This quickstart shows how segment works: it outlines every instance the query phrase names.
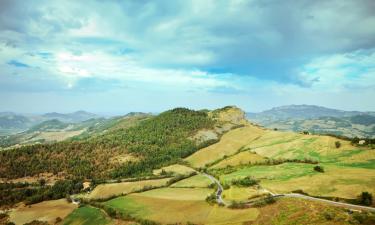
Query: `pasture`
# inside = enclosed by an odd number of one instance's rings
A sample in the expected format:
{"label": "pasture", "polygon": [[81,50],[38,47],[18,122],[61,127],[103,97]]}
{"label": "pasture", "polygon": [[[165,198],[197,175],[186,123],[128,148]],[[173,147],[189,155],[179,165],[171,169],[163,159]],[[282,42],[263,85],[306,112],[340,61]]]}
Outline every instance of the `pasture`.
{"label": "pasture", "polygon": [[238,187],[232,186],[228,189],[223,191],[223,199],[227,202],[236,201],[245,202],[253,198],[264,195],[266,192],[262,191],[264,190],[259,190],[255,188],[247,187]]}
{"label": "pasture", "polygon": [[83,197],[86,197],[92,199],[103,199],[108,198],[112,196],[116,196],[130,193],[132,192],[141,190],[146,187],[158,187],[165,186],[170,179],[171,178],[163,178],[165,179],[144,180],[140,181],[115,183],[103,184],[98,185],[89,195]]}
{"label": "pasture", "polygon": [[178,174],[185,175],[189,174],[193,172],[195,172],[195,170],[189,167],[182,165],[178,164],[175,164],[168,166],[160,168],[160,169],[153,170],[153,174],[155,175],[159,175],[161,174],[163,170],[168,173]]}
{"label": "pasture", "polygon": [[265,132],[264,130],[259,128],[255,126],[247,125],[247,126],[235,129],[228,132],[224,134],[219,142],[202,149],[196,152],[190,156],[185,159],[192,167],[197,168],[203,167],[207,164],[214,162],[221,159],[225,156],[232,155],[236,153],[245,145],[256,139]]}
{"label": "pasture", "polygon": [[[132,194],[111,200],[105,203],[108,206],[125,213],[128,213],[133,216],[139,218],[152,220],[164,224],[171,224],[178,223],[185,224],[189,222],[197,224],[240,224],[253,221],[258,217],[259,213],[258,209],[253,208],[249,209],[235,210],[217,206],[211,206],[203,200],[185,200],[167,199],[156,195],[150,196],[144,196],[137,194]],[[173,190],[178,190],[177,188],[173,188]]]}
{"label": "pasture", "polygon": [[248,151],[244,151],[237,154],[224,159],[216,164],[215,164],[209,168],[215,169],[218,168],[224,168],[228,166],[236,166],[240,165],[258,163],[266,161],[264,157],[252,152]]}
{"label": "pasture", "polygon": [[333,164],[322,164],[325,170],[325,173],[320,173],[313,170],[314,165],[298,163],[285,163],[278,165],[268,165],[245,167],[228,174],[224,174],[220,176],[220,180],[224,183],[229,183],[235,179],[243,178],[247,176],[252,176],[260,181],[261,186],[275,193],[287,193],[296,190],[301,190],[315,196],[326,196],[348,198],[356,198],[361,192],[366,191],[375,193],[375,175],[374,170],[370,169],[350,167],[337,166]]}
{"label": "pasture", "polygon": [[184,179],[173,184],[169,187],[183,188],[184,187],[190,187],[195,188],[193,187],[200,188],[204,188],[209,186],[212,182],[209,178],[201,174],[197,174],[197,175]]}
{"label": "pasture", "polygon": [[67,202],[66,199],[61,199],[57,200],[45,201],[35,204],[29,206],[21,205],[14,209],[9,213],[10,221],[16,224],[22,224],[30,222],[36,220],[45,221],[52,224],[57,220],[55,219],[59,217],[62,219],[64,218],[77,208],[77,205]]}
{"label": "pasture", "polygon": [[104,212],[97,208],[94,208],[89,206],[85,206],[76,209],[68,216],[63,220],[62,224],[65,225],[93,225],[91,224],[99,225],[111,224],[111,219],[107,217],[104,213]]}

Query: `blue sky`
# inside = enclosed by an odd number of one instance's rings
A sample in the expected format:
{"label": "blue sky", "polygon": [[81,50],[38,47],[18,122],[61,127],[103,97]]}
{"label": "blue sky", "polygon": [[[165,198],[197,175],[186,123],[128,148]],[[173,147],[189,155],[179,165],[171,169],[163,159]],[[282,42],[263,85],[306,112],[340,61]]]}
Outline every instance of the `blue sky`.
{"label": "blue sky", "polygon": [[313,104],[348,110],[375,110],[375,2],[371,0],[311,0],[291,1],[254,0],[214,1],[202,0],[190,1],[28,1],[0,0],[0,111],[28,112],[32,113],[54,111],[69,112],[81,109],[94,112],[115,114],[136,111],[158,112],[175,107],[182,106],[196,109],[221,107],[227,105],[236,105],[248,111],[260,111],[276,106],[291,104]]}

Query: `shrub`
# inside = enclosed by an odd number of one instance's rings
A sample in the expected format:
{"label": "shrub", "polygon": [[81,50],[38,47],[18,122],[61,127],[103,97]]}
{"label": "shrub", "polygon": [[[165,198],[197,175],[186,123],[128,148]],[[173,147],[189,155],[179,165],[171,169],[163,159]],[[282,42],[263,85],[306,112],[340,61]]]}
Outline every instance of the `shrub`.
{"label": "shrub", "polygon": [[292,193],[302,194],[303,195],[307,195],[308,197],[309,194],[305,192],[301,189],[296,189],[298,190],[293,190]]}
{"label": "shrub", "polygon": [[324,173],[324,168],[321,166],[318,165],[314,167],[314,170],[318,172]]}
{"label": "shrub", "polygon": [[372,194],[368,192],[362,192],[360,196],[358,198],[359,203],[363,205],[367,205],[368,206],[372,204]]}
{"label": "shrub", "polygon": [[255,202],[253,204],[254,207],[261,207],[266,205],[275,203],[276,201],[272,196],[268,196],[268,197],[258,200]]}
{"label": "shrub", "polygon": [[217,189],[217,184],[216,183],[212,183],[207,187],[213,189]]}
{"label": "shrub", "polygon": [[48,223],[44,221],[34,220],[28,223],[23,224],[25,225],[48,225]]}
{"label": "shrub", "polygon": [[214,193],[210,194],[210,195],[206,197],[206,202],[210,203],[208,204],[213,204],[217,203],[216,199],[216,195],[217,194]]}
{"label": "shrub", "polygon": [[335,147],[338,148],[342,147],[341,146],[341,142],[340,141],[336,141],[335,143]]}
{"label": "shrub", "polygon": [[366,224],[370,225],[375,224],[375,215],[374,213],[366,212],[354,212],[352,216],[352,220],[349,221],[350,223],[355,224]]}
{"label": "shrub", "polygon": [[46,180],[43,178],[38,181],[40,186],[44,186],[46,184]]}
{"label": "shrub", "polygon": [[63,220],[59,217],[58,216],[55,220],[55,222],[56,224],[61,222]]}
{"label": "shrub", "polygon": [[252,186],[258,184],[258,181],[249,176],[246,177],[242,179],[233,180],[232,183],[233,185],[240,186],[246,186],[244,187]]}
{"label": "shrub", "polygon": [[226,190],[230,188],[230,185],[226,183],[225,182],[222,186],[224,190]]}
{"label": "shrub", "polygon": [[326,220],[333,220],[335,216],[332,212],[324,212],[323,215]]}
{"label": "shrub", "polygon": [[232,209],[243,209],[248,207],[245,203],[234,201],[232,201],[232,202],[228,207]]}

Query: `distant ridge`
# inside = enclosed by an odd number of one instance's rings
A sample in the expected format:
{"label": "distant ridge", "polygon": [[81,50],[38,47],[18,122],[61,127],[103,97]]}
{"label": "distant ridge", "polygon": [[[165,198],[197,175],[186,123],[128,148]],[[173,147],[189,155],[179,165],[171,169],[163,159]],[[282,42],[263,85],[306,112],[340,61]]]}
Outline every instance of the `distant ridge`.
{"label": "distant ridge", "polygon": [[50,119],[57,119],[63,122],[81,122],[90,119],[94,118],[98,118],[99,116],[95,114],[84,111],[80,110],[82,111],[78,111],[71,113],[64,114],[62,113],[57,113],[55,112],[43,114],[42,116],[47,118]]}
{"label": "distant ridge", "polygon": [[78,111],[71,113],[65,113],[67,114],[54,112],[46,113],[41,115],[31,114],[22,114],[11,112],[0,112],[0,135],[8,135],[13,134],[24,131],[42,122],[52,120],[57,120],[64,123],[77,123],[92,119],[101,117],[96,114],[84,111],[80,110],[82,111]]}
{"label": "distant ridge", "polygon": [[274,129],[297,131],[309,131],[313,133],[330,134],[342,135],[352,137],[358,136],[359,137],[375,137],[375,112],[346,111],[328,108],[320,106],[310,105],[289,105],[272,108],[259,113],[246,113],[248,119],[263,126]]}
{"label": "distant ridge", "polygon": [[290,118],[299,119],[316,118],[329,116],[336,117],[345,117],[364,114],[368,114],[375,115],[375,112],[347,111],[329,108],[313,105],[288,105],[284,106],[275,107],[269,110],[264,111],[259,113],[250,113],[246,114],[251,118],[264,117],[279,119],[285,119]]}

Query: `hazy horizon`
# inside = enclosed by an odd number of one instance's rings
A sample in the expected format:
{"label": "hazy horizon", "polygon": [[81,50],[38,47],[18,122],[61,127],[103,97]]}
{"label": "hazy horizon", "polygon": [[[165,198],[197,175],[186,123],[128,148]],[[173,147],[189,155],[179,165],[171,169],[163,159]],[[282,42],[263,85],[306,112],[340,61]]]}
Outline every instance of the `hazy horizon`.
{"label": "hazy horizon", "polygon": [[[145,113],[158,114],[164,111],[169,110],[175,108],[181,107],[185,108],[189,108],[190,107],[182,106],[175,106],[177,107],[168,108],[164,110],[160,111],[139,111],[128,109],[128,111],[124,110],[125,111],[112,112],[94,111],[90,111],[82,109],[79,109],[71,111],[57,111],[35,112],[29,112],[31,111],[23,112],[12,111],[8,110],[0,111],[0,113],[8,113],[6,112],[25,115],[29,114],[32,115],[40,115],[50,113],[59,113],[64,114],[75,113],[81,111],[83,111],[89,113],[93,113],[99,116],[111,117],[112,116],[120,116],[135,112]],[[246,112],[247,113],[258,113],[273,109],[275,108],[289,106],[299,106],[303,105],[308,106],[313,106],[322,107],[330,109],[346,111],[370,112],[375,112],[373,111],[349,110],[334,108],[327,107],[318,105],[298,104],[293,104],[289,105],[284,105],[276,106],[262,110],[258,111],[255,111],[247,110],[238,106],[234,105],[226,105],[229,106],[235,106],[240,108]],[[213,108],[191,108],[189,109],[200,110],[205,109],[212,110],[224,107],[226,106],[219,106],[221,107]]]}

